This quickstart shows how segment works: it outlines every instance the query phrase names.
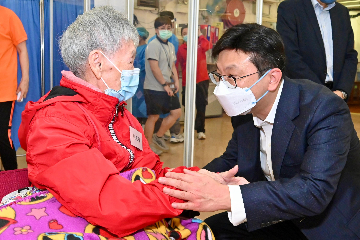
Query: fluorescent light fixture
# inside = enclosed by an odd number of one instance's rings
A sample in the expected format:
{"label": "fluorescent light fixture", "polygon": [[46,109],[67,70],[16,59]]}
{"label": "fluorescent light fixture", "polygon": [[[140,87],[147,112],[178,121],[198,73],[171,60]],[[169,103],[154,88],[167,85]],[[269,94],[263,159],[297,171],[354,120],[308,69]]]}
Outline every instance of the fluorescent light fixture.
{"label": "fluorescent light fixture", "polygon": [[360,4],[355,4],[357,5],[346,5],[347,9],[348,8],[360,7]]}
{"label": "fluorescent light fixture", "polygon": [[356,0],[357,1],[347,1],[339,2],[339,3],[344,4],[351,3],[353,4],[356,3],[354,4],[359,3],[360,5],[360,1]]}

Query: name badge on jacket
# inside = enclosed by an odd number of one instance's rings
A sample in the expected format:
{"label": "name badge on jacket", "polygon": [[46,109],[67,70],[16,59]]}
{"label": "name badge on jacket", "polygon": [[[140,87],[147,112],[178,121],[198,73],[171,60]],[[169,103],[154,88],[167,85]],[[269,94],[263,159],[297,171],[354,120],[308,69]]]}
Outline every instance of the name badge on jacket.
{"label": "name badge on jacket", "polygon": [[137,148],[142,151],[143,150],[142,141],[142,135],[139,131],[134,128],[130,126],[130,139],[131,145]]}

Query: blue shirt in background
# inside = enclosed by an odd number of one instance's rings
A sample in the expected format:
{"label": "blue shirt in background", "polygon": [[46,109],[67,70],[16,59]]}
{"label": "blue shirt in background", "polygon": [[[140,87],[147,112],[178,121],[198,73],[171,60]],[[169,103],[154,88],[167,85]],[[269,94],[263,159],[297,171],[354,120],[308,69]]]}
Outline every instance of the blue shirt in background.
{"label": "blue shirt in background", "polygon": [[138,88],[133,98],[132,99],[132,113],[135,117],[142,118],[147,118],[146,105],[144,95],[143,86],[144,88],[145,72],[145,52],[147,45],[148,44],[143,44],[145,45],[138,46],[136,50],[136,56],[134,62],[134,67],[140,69],[139,79],[139,83]]}

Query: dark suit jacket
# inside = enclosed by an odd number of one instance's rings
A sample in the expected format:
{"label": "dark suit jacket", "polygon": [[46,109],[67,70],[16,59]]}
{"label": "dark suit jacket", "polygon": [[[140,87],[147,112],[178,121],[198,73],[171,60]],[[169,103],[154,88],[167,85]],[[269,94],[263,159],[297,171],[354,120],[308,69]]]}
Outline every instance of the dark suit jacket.
{"label": "dark suit jacket", "polygon": [[309,239],[360,239],[360,149],[359,140],[353,126],[349,110],[345,102],[325,87],[306,80],[292,80],[285,78],[282,92],[276,112],[272,135],[272,162],[273,170],[276,181],[266,181],[260,165],[260,130],[250,121],[243,124],[236,128],[224,154],[206,165],[205,169],[215,172],[227,171],[237,164],[239,168],[238,176],[245,177],[251,184],[240,186],[243,198],[246,213],[248,230],[252,231],[272,224],[279,220],[292,220]]}
{"label": "dark suit jacket", "polygon": [[[323,41],[316,15],[311,0],[285,0],[278,6],[277,29],[284,42],[287,60],[285,73],[289,78],[304,79],[309,79],[317,83],[324,85],[327,71],[326,62],[325,50]],[[333,76],[334,74],[333,90],[344,90],[349,97],[354,82],[358,62],[357,57],[357,53],[354,49],[354,36],[350,21],[349,13],[346,7],[338,3],[334,3],[336,4],[330,11],[333,41]]]}

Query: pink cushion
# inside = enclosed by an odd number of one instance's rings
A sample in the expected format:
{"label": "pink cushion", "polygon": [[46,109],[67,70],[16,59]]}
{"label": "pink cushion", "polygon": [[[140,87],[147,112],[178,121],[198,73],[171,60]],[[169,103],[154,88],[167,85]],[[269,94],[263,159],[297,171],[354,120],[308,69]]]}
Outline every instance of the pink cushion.
{"label": "pink cushion", "polygon": [[30,186],[30,183],[28,177],[28,170],[29,169],[26,168],[22,169],[18,169],[14,170],[2,171],[0,173],[0,202],[3,197],[9,193],[22,188]]}

